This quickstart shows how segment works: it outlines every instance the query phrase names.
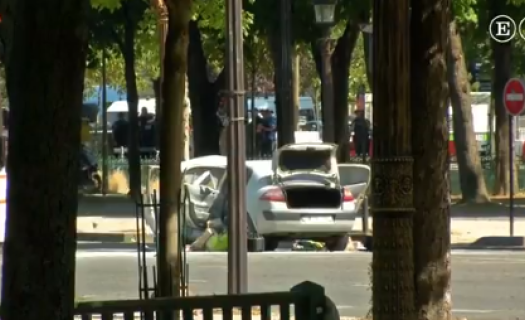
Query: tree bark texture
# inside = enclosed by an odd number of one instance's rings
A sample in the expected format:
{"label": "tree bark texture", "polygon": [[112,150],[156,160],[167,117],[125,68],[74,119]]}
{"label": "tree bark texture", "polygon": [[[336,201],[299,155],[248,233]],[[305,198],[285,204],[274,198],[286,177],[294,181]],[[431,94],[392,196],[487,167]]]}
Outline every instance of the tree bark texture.
{"label": "tree bark texture", "polygon": [[495,105],[495,132],[496,158],[495,179],[493,189],[493,194],[498,195],[510,195],[510,178],[509,155],[509,129],[510,121],[503,102],[503,92],[505,84],[511,77],[511,61],[512,45],[510,43],[498,43],[491,40],[493,59],[494,63],[493,90]]}
{"label": "tree bark texture", "polygon": [[374,0],[373,20],[374,26],[374,54],[373,61],[374,75],[373,90],[376,94],[374,98],[373,137],[374,142],[373,147],[371,191],[371,205],[373,218],[373,258],[372,262],[373,282],[372,286],[373,306],[372,313],[374,320],[414,320],[414,284],[412,222],[414,210],[413,205],[413,163],[411,145],[411,135],[409,41],[409,0],[392,1]]}
{"label": "tree bark texture", "polygon": [[126,9],[126,4],[124,1],[122,4],[124,12],[127,16],[126,23],[124,29],[124,38],[122,50],[122,54],[124,58],[125,68],[125,77],[127,96],[128,109],[129,135],[128,152],[129,176],[130,194],[137,200],[141,193],[141,170],[139,146],[139,140],[138,105],[139,99],[135,68],[135,37],[137,29],[136,23],[129,17],[130,13]]}
{"label": "tree bark texture", "polygon": [[2,319],[13,320],[69,320],[73,318],[75,287],[76,217],[77,209],[81,115],[84,75],[87,47],[87,13],[89,9],[89,1],[37,1],[17,0],[3,3],[8,7],[1,18],[9,23],[16,37],[8,41],[10,54],[7,58],[7,85],[10,103],[9,161],[7,170],[9,178],[6,237],[3,249],[2,291]]}
{"label": "tree bark texture", "polygon": [[189,96],[191,104],[193,129],[193,142],[194,148],[193,152],[195,157],[220,154],[219,141],[219,137],[222,129],[216,115],[220,100],[219,93],[225,88],[226,82],[226,75],[223,69],[215,81],[211,81],[208,77],[207,59],[203,50],[201,34],[197,21],[191,20],[189,28],[188,65],[188,74]]}
{"label": "tree bark texture", "polygon": [[450,95],[450,99],[453,111],[453,127],[457,161],[459,166],[460,183],[462,195],[462,202],[467,202],[482,203],[490,201],[488,195],[480,159],[477,141],[474,133],[471,103],[471,97],[470,84],[466,67],[461,38],[455,19],[450,22],[449,29],[449,37],[450,41],[447,54],[448,66],[447,70]]}
{"label": "tree bark texture", "polygon": [[180,240],[179,209],[179,203],[181,180],[181,170],[180,165],[183,156],[184,140],[184,121],[186,74],[188,62],[189,26],[191,15],[192,0],[166,0],[168,11],[168,29],[165,48],[164,73],[164,80],[162,89],[163,101],[162,110],[160,166],[160,207],[159,220],[160,230],[159,239],[160,243],[159,252],[159,287],[161,296],[179,296],[181,281],[181,248],[183,244]]}
{"label": "tree bark texture", "polygon": [[451,320],[451,308],[449,290],[451,274],[450,265],[450,202],[448,150],[448,128],[447,113],[448,105],[447,62],[450,10],[450,0],[427,0],[419,1],[413,0],[412,4],[411,27],[411,105],[413,121],[412,128],[412,144],[414,160],[414,204],[415,210],[413,231],[414,251],[415,305],[418,320]]}
{"label": "tree bark texture", "polygon": [[293,60],[293,76],[292,80],[293,90],[292,98],[293,104],[293,116],[294,118],[293,123],[295,123],[295,128],[298,128],[299,114],[300,107],[301,87],[301,56],[297,48],[294,48],[292,62]]}

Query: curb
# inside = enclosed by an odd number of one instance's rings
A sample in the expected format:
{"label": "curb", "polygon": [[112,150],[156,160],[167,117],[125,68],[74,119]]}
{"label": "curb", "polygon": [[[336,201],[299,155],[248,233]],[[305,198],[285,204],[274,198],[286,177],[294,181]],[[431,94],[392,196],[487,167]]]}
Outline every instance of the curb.
{"label": "curb", "polygon": [[482,237],[478,239],[471,244],[472,247],[479,247],[477,246],[486,247],[508,247],[525,248],[525,237],[521,236],[485,236],[487,237]]}
{"label": "curb", "polygon": [[[95,242],[116,243],[137,243],[137,233],[77,233],[77,241],[86,242]],[[146,244],[150,243],[154,243],[153,235],[145,234],[145,240]]]}

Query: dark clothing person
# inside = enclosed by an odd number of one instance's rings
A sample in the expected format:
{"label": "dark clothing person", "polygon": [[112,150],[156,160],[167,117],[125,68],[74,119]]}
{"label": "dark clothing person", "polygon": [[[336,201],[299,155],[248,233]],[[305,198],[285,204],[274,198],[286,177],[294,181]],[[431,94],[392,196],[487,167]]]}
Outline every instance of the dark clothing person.
{"label": "dark clothing person", "polygon": [[126,148],[128,147],[128,141],[129,131],[128,133],[129,128],[129,124],[127,120],[123,118],[119,118],[118,120],[114,122],[112,126],[112,130],[114,142],[114,146],[117,148],[123,147]]}
{"label": "dark clothing person", "polygon": [[142,157],[146,157],[148,158],[153,157],[156,153],[155,147],[156,145],[156,136],[155,129],[156,131],[155,120],[152,115],[148,115],[143,117],[144,116],[139,117],[139,139],[140,137],[139,143],[140,153]]}
{"label": "dark clothing person", "polygon": [[255,125],[256,131],[255,136],[256,154],[260,156],[262,153],[261,149],[263,137],[262,124],[263,126],[263,119],[262,117],[258,115],[255,119]]}
{"label": "dark clothing person", "polygon": [[262,134],[261,145],[261,152],[262,156],[267,157],[272,157],[275,146],[276,138],[276,118],[272,115],[270,111],[266,110],[264,117],[261,121],[261,126],[260,126]]}
{"label": "dark clothing person", "polygon": [[366,156],[369,152],[369,135],[370,125],[367,119],[363,118],[365,117],[360,115],[355,118],[353,125],[354,129],[354,141],[355,151],[357,156]]}

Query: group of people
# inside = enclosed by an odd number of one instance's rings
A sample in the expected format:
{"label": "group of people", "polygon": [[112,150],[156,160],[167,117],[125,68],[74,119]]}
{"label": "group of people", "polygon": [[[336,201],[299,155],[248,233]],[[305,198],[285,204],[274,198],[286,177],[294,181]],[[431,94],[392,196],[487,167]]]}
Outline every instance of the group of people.
{"label": "group of people", "polygon": [[[147,153],[155,154],[156,138],[156,133],[155,116],[149,113],[147,108],[143,107],[139,116],[139,147],[142,154]],[[123,112],[118,114],[118,119],[112,124],[113,146],[115,148],[127,148],[129,141],[129,122],[127,118],[127,114]]]}

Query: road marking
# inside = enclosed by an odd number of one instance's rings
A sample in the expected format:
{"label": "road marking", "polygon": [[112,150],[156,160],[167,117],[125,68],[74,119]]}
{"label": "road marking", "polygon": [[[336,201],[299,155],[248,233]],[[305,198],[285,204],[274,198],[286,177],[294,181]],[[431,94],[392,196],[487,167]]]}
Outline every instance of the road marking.
{"label": "road marking", "polygon": [[338,305],[335,307],[339,310],[346,309],[352,309],[356,308],[354,306],[346,305]]}
{"label": "road marking", "polygon": [[469,313],[480,314],[493,313],[499,311],[497,310],[485,310],[467,309],[452,309],[452,312],[463,313]]}

